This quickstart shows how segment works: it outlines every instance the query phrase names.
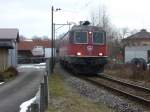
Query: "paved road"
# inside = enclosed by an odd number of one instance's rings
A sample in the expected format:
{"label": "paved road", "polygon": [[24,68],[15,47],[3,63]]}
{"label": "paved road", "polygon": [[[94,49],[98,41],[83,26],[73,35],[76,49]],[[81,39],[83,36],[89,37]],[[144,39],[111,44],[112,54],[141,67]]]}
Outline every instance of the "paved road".
{"label": "paved road", "polygon": [[39,85],[42,80],[44,74],[44,70],[43,69],[35,68],[27,66],[29,67],[25,68],[23,67],[19,68],[20,73],[18,77],[11,81],[2,85],[0,85],[0,112],[19,112],[19,108],[21,103],[25,102],[25,101],[30,99],[35,95],[38,90]]}

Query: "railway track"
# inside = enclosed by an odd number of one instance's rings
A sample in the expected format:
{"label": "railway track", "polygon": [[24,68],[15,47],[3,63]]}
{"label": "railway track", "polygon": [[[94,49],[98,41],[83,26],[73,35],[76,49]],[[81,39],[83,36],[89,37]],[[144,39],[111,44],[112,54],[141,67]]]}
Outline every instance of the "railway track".
{"label": "railway track", "polygon": [[135,85],[128,83],[124,82],[120,80],[115,79],[105,75],[99,75],[101,76],[93,77],[85,77],[79,76],[79,78],[81,78],[95,85],[104,87],[108,89],[116,92],[122,95],[125,95],[128,99],[129,97],[132,98],[134,100],[138,101],[139,102],[144,105],[149,106],[150,104],[150,89],[142,87],[142,86]]}

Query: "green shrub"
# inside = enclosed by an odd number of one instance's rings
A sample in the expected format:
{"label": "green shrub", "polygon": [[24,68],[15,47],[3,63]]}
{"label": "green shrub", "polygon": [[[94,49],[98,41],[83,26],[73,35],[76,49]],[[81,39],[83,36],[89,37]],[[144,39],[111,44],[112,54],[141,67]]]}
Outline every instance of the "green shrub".
{"label": "green shrub", "polygon": [[1,80],[4,81],[5,79],[9,79],[18,75],[18,72],[16,68],[12,67],[8,67],[4,72],[0,72],[0,82]]}
{"label": "green shrub", "polygon": [[18,75],[18,72],[16,68],[14,67],[9,67],[3,72],[10,72],[14,74],[15,76]]}
{"label": "green shrub", "polygon": [[4,81],[4,77],[2,72],[0,72],[0,82],[3,82]]}
{"label": "green shrub", "polygon": [[141,67],[142,66],[138,67],[132,64],[117,64],[109,63],[105,68],[105,73],[109,73],[107,74],[121,78],[135,80],[142,80],[150,82],[150,70],[145,70]]}

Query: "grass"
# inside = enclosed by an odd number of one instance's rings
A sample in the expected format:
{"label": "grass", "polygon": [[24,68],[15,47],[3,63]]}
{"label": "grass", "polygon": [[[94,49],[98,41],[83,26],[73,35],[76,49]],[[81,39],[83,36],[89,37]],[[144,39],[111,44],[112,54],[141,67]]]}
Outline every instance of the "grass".
{"label": "grass", "polygon": [[12,67],[8,67],[5,71],[1,72],[0,73],[0,81],[7,81],[12,79],[19,74],[18,73],[18,72],[16,68]]}
{"label": "grass", "polygon": [[64,82],[63,78],[62,78],[60,73],[55,73],[49,77],[49,87],[50,99],[49,108],[47,112],[114,112],[109,108],[102,104],[98,104],[93,102],[89,99],[86,99],[88,98],[82,96],[78,93],[71,87]]}
{"label": "grass", "polygon": [[50,89],[51,96],[52,95],[57,97],[58,96],[62,96],[63,97],[64,96],[66,91],[65,90],[63,82],[59,77],[58,75],[54,74],[50,77],[49,81]]}
{"label": "grass", "polygon": [[144,70],[140,68],[136,68],[136,67],[130,64],[113,64],[111,65],[107,65],[105,70],[105,74],[106,73],[113,76],[125,79],[128,79],[136,81],[143,81],[150,82],[150,70]]}

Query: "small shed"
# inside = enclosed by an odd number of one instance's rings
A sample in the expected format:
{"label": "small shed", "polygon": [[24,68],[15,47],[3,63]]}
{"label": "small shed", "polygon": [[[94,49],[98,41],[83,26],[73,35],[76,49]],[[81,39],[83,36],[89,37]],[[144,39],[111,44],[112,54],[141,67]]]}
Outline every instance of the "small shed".
{"label": "small shed", "polygon": [[0,28],[0,71],[4,71],[6,69],[11,66],[16,67],[17,65],[17,44],[19,41],[19,30],[14,28],[15,29],[6,29]]}

